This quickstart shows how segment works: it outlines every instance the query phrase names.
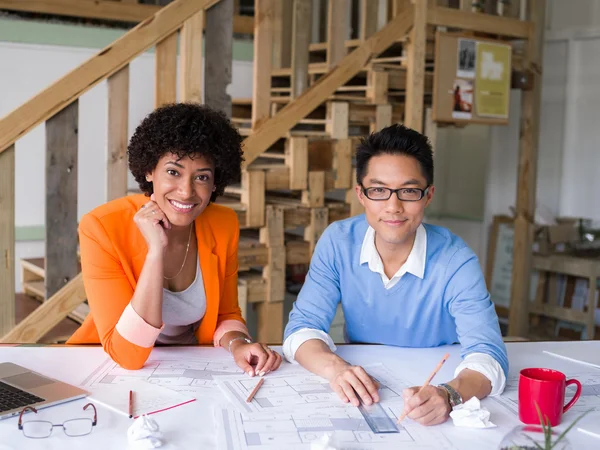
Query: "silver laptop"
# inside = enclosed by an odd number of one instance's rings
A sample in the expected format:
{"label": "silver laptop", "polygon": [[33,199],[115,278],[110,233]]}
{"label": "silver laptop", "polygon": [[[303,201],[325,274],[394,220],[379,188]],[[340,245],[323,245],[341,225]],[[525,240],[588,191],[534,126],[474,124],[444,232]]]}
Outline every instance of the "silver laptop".
{"label": "silver laptop", "polygon": [[11,363],[0,363],[0,420],[18,415],[24,407],[31,406],[38,409],[85,397],[88,393],[77,387],[43,376],[24,367]]}

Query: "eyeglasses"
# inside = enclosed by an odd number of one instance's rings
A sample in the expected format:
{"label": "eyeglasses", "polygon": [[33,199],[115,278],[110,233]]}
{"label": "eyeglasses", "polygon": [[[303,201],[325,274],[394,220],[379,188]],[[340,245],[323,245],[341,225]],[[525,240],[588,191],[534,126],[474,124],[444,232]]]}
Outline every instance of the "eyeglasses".
{"label": "eyeglasses", "polygon": [[366,188],[361,185],[362,191],[367,198],[374,201],[385,201],[389,199],[393,193],[396,193],[397,198],[402,201],[414,202],[422,199],[427,193],[429,189],[429,185],[425,189],[415,188],[405,188],[393,189],[381,187],[372,187]]}
{"label": "eyeglasses", "polygon": [[94,416],[93,420],[89,418],[81,418],[69,420],[61,424],[56,424],[46,421],[35,420],[23,422],[22,419],[24,413],[28,410],[30,410],[37,414],[37,410],[32,407],[25,407],[20,413],[18,425],[18,429],[23,431],[24,437],[36,439],[46,438],[51,435],[54,427],[62,427],[65,434],[70,437],[75,437],[84,436],[90,434],[93,428],[97,423],[97,413],[96,408],[91,402],[82,407],[85,411],[90,405],[94,411]]}

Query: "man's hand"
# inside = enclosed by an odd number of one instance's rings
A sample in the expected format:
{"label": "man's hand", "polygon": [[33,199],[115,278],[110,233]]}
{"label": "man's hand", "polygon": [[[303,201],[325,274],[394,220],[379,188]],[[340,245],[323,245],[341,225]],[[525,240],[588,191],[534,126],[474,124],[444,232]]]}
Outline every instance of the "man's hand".
{"label": "man's hand", "polygon": [[427,426],[440,424],[447,420],[452,409],[449,402],[448,394],[444,389],[429,385],[424,387],[411,387],[403,391],[404,405],[403,413],[420,424]]}
{"label": "man's hand", "polygon": [[346,363],[337,365],[331,372],[331,374],[328,378],[330,385],[344,403],[350,403],[355,406],[359,406],[360,402],[359,397],[365,405],[369,405],[379,401],[378,389],[380,384],[375,380],[360,366],[353,366]]}

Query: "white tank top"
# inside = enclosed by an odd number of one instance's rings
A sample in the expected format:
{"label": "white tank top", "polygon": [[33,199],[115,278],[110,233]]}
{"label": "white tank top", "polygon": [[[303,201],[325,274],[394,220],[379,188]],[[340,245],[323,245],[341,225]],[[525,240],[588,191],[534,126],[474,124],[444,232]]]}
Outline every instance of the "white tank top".
{"label": "white tank top", "polygon": [[206,298],[199,261],[198,260],[195,279],[189,287],[183,291],[177,292],[173,292],[163,287],[163,294],[162,315],[164,327],[156,342],[160,344],[196,345],[198,342],[194,334],[206,312]]}

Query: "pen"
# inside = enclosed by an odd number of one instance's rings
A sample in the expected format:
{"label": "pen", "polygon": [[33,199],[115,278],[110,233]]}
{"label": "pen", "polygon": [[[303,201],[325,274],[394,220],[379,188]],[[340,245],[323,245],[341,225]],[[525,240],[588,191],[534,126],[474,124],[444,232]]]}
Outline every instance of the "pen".
{"label": "pen", "polygon": [[254,397],[257,392],[264,382],[265,378],[261,378],[248,397],[246,401],[248,403],[250,403]]}
{"label": "pen", "polygon": [[[424,387],[428,386],[434,377],[449,357],[449,353],[446,353],[442,359],[435,368],[423,385],[419,390],[419,391]],[[398,423],[399,423],[405,418],[407,414],[403,411],[397,422]]]}
{"label": "pen", "polygon": [[133,416],[133,392],[131,389],[129,392],[129,418],[132,418]]}

